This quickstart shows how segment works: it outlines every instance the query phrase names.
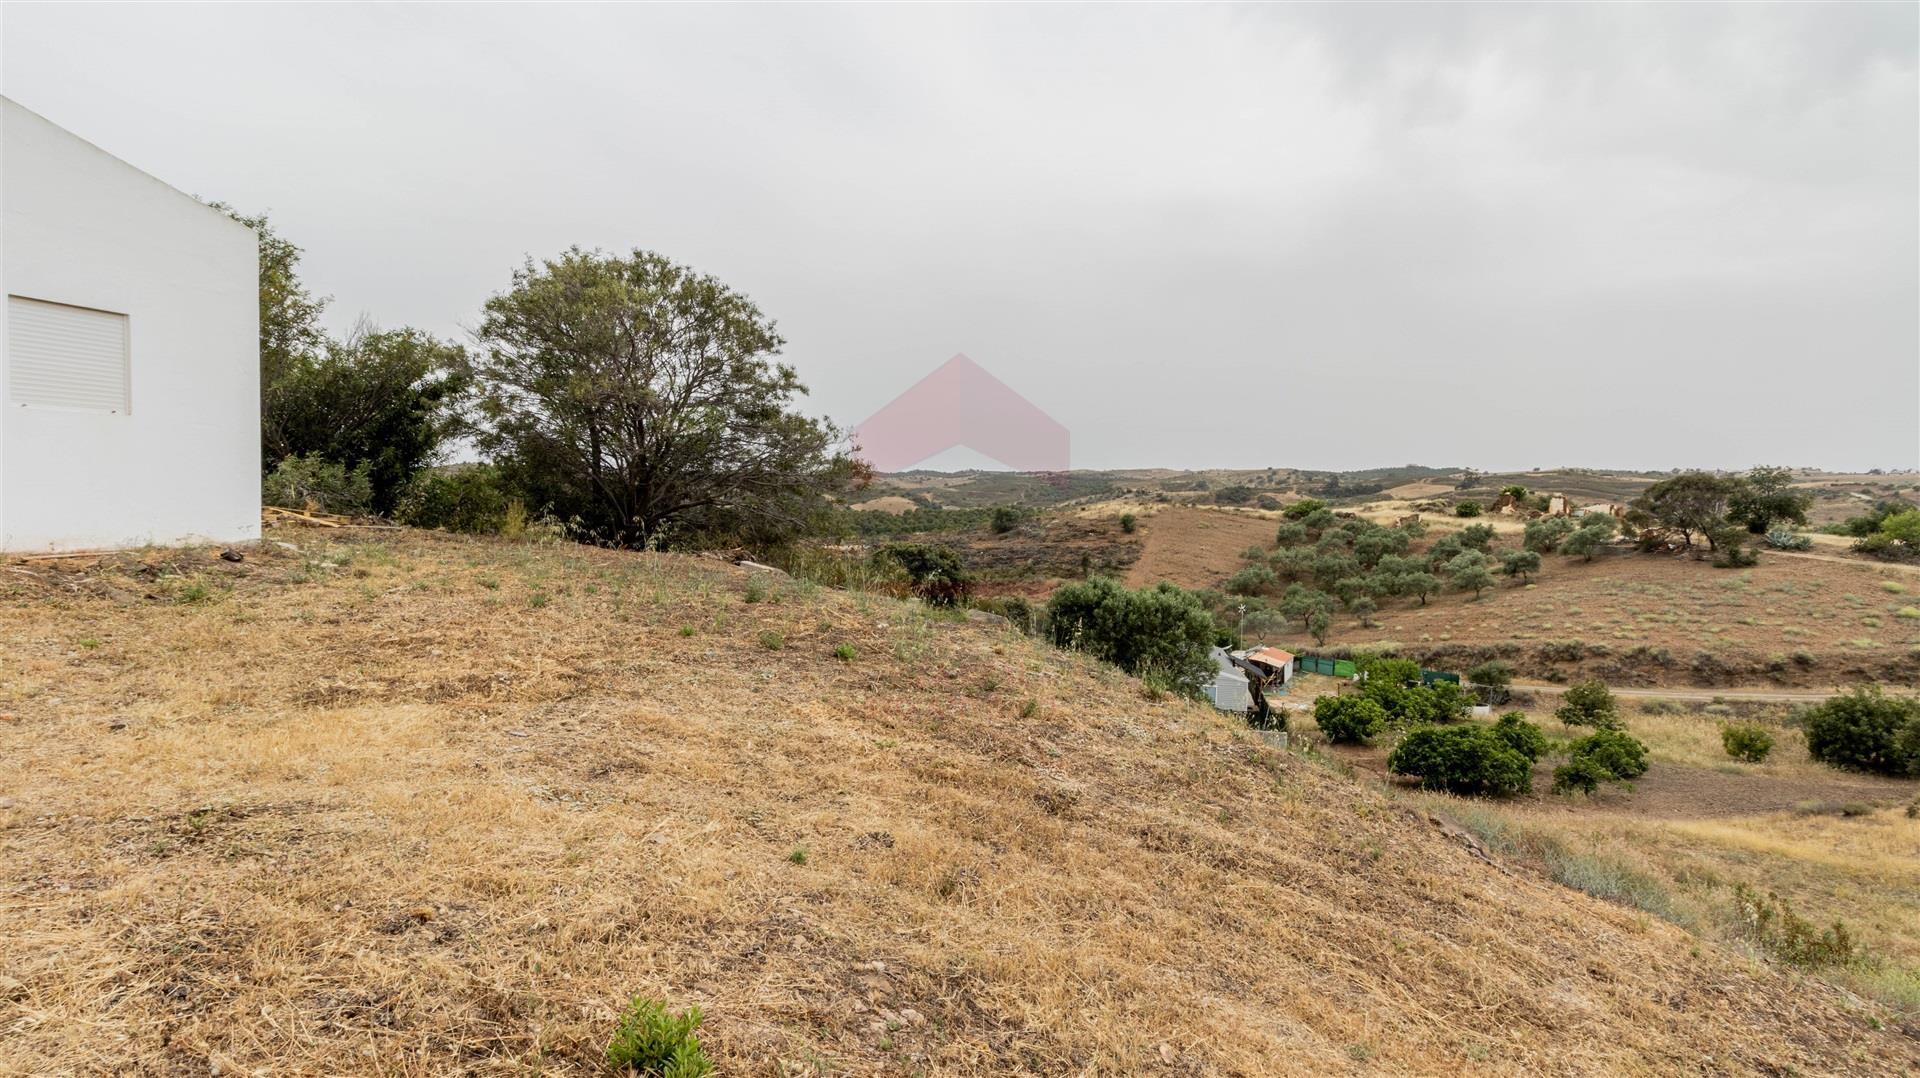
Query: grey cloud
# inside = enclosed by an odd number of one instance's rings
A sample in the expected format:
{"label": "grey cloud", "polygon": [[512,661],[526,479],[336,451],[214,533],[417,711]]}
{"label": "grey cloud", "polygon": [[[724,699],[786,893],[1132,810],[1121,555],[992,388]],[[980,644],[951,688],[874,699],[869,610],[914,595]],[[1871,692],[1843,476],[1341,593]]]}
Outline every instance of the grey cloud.
{"label": "grey cloud", "polygon": [[656,248],[729,280],[780,319],[818,411],[855,423],[953,352],[965,351],[1068,425],[1082,466],[1528,464],[1912,466],[1920,462],[1920,122],[1914,5],[1366,5],[1255,7],[423,6],[95,7],[10,4],[0,11],[0,83],[9,95],[180,187],[271,213],[308,251],[308,274],[343,326],[360,313],[456,335],[520,260],[570,245]]}

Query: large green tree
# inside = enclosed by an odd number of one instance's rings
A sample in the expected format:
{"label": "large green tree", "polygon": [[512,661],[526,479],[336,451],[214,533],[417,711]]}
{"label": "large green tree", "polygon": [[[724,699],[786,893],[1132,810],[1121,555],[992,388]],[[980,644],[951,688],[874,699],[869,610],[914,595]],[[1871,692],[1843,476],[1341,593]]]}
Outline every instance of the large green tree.
{"label": "large green tree", "polygon": [[463,348],[410,328],[381,332],[363,325],[343,341],[329,341],[318,354],[296,355],[286,362],[273,392],[263,402],[263,452],[270,462],[296,455],[318,456],[351,468],[366,465],[372,487],[372,508],[381,513],[392,513],[405,486],[420,470],[438,460],[444,447],[464,428],[462,407],[472,379]]}
{"label": "large green tree", "polygon": [[1752,469],[1745,475],[1729,498],[1729,516],[1735,521],[1744,525],[1751,534],[1764,534],[1777,523],[1807,524],[1813,497],[1809,493],[1792,489],[1793,473],[1788,468],[1761,466]]}
{"label": "large green tree", "polygon": [[861,474],[855,461],[835,448],[839,432],[791,407],[805,390],[791,366],[773,361],[784,341],[754,302],[720,282],[650,251],[615,256],[576,248],[514,272],[512,287],[487,302],[479,334],[485,350],[477,361],[482,442],[533,504],[566,520],[587,539],[637,547],[709,535],[771,543],[809,527],[827,510],[827,495],[848,486]]}
{"label": "large green tree", "polygon": [[1740,480],[1693,470],[1652,484],[1633,504],[1632,517],[1635,521],[1645,520],[1680,533],[1683,541],[1691,548],[1695,533],[1706,538],[1710,548],[1716,548],[1716,536],[1727,524],[1730,501],[1742,486]]}

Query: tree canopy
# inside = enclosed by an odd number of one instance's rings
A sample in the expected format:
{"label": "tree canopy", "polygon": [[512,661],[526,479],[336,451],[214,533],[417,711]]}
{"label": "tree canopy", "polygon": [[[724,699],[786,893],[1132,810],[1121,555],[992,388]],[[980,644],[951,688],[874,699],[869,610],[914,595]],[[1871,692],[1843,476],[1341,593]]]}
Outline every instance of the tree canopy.
{"label": "tree canopy", "polygon": [[476,363],[483,444],[533,505],[566,520],[584,539],[636,547],[719,533],[754,541],[776,541],[806,528],[828,509],[827,495],[853,486],[863,470],[836,447],[838,431],[793,409],[793,400],[806,392],[791,366],[772,361],[784,343],[773,323],[746,297],[716,280],[647,250],[619,256],[576,248],[514,272],[512,287],[487,302],[479,334],[485,350]]}

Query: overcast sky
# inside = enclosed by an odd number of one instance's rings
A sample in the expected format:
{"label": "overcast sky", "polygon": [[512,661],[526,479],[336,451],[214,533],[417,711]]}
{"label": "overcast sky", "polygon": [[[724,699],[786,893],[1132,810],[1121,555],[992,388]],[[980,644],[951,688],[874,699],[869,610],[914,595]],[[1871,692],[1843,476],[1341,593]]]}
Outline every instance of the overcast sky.
{"label": "overcast sky", "polygon": [[360,315],[461,337],[521,259],[580,246],[653,249],[721,277],[778,320],[817,413],[852,426],[956,352],[966,353],[1071,429],[1076,467],[1359,467],[1412,462],[1482,466],[1744,467],[1762,461],[1847,469],[1920,465],[1920,8],[1913,4],[1225,7],[7,5],[0,9],[0,85],[8,96],[183,190],[260,211],[306,250],[305,275],[342,329]]}

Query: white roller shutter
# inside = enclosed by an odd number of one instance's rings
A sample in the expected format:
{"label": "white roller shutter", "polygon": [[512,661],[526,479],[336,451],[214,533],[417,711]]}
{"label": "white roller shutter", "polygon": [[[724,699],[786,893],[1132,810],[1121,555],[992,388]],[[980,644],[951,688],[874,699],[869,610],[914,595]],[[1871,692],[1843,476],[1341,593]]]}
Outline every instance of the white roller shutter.
{"label": "white roller shutter", "polygon": [[128,318],[122,314],[9,295],[7,343],[9,401],[14,405],[45,406],[118,414],[129,413]]}

